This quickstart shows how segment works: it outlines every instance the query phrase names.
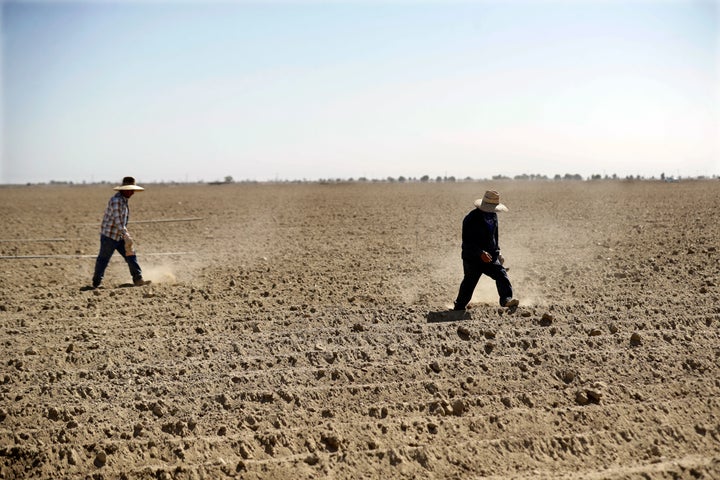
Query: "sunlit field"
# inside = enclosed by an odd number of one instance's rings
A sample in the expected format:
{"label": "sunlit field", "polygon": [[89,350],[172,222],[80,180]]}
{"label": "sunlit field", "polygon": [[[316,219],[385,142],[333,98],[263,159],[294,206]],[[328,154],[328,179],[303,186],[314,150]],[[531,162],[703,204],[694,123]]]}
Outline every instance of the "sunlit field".
{"label": "sunlit field", "polygon": [[[720,479],[720,181],[680,182],[549,181],[305,184],[151,185],[130,199],[130,226],[148,286],[134,288],[126,265],[116,253],[100,290],[88,289],[99,244],[99,226],[112,186],[41,186],[0,188],[2,287],[0,291],[0,478],[141,479],[257,478],[266,479],[336,478]],[[520,307],[513,310],[500,309],[493,281],[483,277],[467,313],[449,313],[461,280],[460,238],[462,218],[489,187],[498,190],[510,211],[500,215],[500,243]]]}

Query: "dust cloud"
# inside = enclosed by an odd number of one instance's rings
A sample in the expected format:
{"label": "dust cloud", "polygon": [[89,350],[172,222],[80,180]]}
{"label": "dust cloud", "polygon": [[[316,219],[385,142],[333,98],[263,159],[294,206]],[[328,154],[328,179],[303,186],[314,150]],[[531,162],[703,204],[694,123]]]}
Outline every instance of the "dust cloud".
{"label": "dust cloud", "polygon": [[161,265],[148,267],[143,270],[143,276],[146,280],[150,280],[154,283],[158,283],[175,284],[177,281],[177,277],[175,273],[175,266],[168,264]]}

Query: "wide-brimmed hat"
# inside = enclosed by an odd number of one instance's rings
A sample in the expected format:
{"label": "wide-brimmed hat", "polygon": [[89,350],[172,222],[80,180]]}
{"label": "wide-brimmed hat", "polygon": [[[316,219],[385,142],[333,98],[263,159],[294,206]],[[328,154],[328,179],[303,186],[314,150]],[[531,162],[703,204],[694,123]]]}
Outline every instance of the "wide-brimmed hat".
{"label": "wide-brimmed hat", "polygon": [[485,192],[485,193],[482,199],[477,199],[473,204],[483,212],[505,212],[509,209],[504,205],[500,203],[500,196],[498,192],[489,190]]}
{"label": "wide-brimmed hat", "polygon": [[143,191],[144,188],[136,185],[134,177],[124,177],[121,186],[114,187],[114,190],[119,191],[127,190],[134,191]]}

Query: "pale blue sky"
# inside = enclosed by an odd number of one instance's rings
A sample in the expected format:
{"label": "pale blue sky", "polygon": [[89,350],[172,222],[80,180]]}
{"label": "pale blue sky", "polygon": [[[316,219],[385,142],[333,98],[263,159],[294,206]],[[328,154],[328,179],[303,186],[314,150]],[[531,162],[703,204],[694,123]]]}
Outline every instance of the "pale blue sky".
{"label": "pale blue sky", "polygon": [[3,122],[1,183],[116,180],[132,174],[141,182],[217,180],[229,175],[239,180],[446,176],[482,178],[527,173],[554,174],[683,175],[720,175],[720,6],[718,1],[533,1],[453,1],[181,2],[150,1],[118,2],[2,2],[2,82]]}

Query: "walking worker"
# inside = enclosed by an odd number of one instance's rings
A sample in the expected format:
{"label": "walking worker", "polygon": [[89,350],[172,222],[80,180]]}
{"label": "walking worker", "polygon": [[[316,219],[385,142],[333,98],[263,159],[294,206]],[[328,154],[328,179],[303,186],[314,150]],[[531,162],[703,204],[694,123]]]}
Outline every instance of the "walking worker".
{"label": "walking worker", "polygon": [[129,218],[129,209],[128,200],[136,192],[145,190],[136,184],[134,177],[124,177],[121,185],[113,188],[118,192],[110,198],[101,225],[100,250],[96,262],[92,283],[93,288],[98,288],[102,281],[104,273],[113,254],[117,250],[124,258],[128,265],[135,286],[142,286],[152,283],[143,279],[141,269],[138,263],[133,244],[133,240],[127,229],[127,225]]}
{"label": "walking worker", "polygon": [[501,306],[509,308],[518,307],[519,301],[513,298],[513,293],[511,284],[504,266],[504,259],[500,252],[498,237],[498,221],[497,212],[504,212],[509,209],[501,203],[499,192],[490,190],[485,192],[484,197],[473,202],[476,208],[467,214],[463,221],[462,228],[462,254],[464,277],[460,286],[458,295],[454,305],[454,310],[465,310],[472,297],[475,288],[483,273],[495,281]]}

